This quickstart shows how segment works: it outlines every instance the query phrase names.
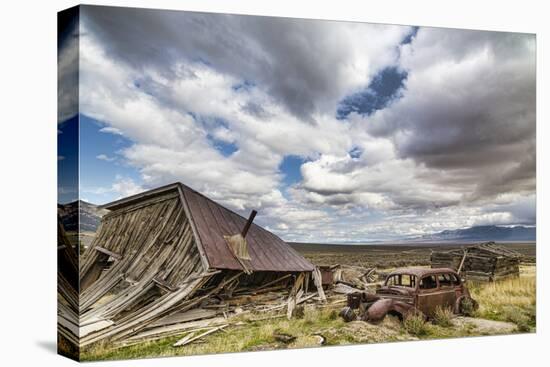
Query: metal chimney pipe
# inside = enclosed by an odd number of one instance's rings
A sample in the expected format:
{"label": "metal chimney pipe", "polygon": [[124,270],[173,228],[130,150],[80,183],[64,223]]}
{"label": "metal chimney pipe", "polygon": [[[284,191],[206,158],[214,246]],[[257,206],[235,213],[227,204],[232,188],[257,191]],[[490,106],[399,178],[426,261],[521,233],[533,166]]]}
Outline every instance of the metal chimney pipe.
{"label": "metal chimney pipe", "polygon": [[241,233],[242,237],[245,238],[248,231],[257,213],[257,211],[253,209],[246,224]]}

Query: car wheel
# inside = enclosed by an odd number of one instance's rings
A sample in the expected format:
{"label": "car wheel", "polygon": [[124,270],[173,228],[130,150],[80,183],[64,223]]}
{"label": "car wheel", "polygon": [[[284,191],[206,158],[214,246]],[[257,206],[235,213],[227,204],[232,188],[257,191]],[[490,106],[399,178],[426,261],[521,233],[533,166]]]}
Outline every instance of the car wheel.
{"label": "car wheel", "polygon": [[461,314],[465,316],[473,316],[474,312],[478,309],[479,305],[477,301],[476,301],[470,297],[466,296],[462,296],[458,301],[458,313]]}

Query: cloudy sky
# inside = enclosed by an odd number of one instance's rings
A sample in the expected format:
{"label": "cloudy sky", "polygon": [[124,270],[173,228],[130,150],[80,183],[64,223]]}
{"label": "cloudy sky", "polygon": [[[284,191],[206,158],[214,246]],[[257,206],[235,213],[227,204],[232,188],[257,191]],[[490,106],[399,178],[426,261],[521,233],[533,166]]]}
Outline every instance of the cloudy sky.
{"label": "cloudy sky", "polygon": [[[482,224],[535,225],[535,35],[525,34],[340,22],[116,8],[81,7],[79,37],[67,37],[59,49],[60,65],[70,65],[77,56],[71,44],[79,42],[81,168],[80,189],[82,199],[98,204],[179,180],[245,216],[253,209],[260,211],[256,221],[288,240],[332,242],[387,240]],[[75,113],[71,99],[63,97],[59,115],[60,126]],[[64,81],[74,80],[74,71],[59,69],[61,98]]]}

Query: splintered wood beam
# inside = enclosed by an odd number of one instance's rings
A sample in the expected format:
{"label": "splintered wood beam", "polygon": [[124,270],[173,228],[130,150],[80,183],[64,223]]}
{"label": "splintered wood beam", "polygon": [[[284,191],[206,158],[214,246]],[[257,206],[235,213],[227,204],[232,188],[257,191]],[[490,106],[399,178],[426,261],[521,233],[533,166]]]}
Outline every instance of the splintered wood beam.
{"label": "splintered wood beam", "polygon": [[293,275],[291,274],[287,274],[285,275],[280,277],[274,280],[264,284],[256,289],[256,291],[262,290],[272,285],[280,282],[291,277]]}
{"label": "splintered wood beam", "polygon": [[312,276],[316,287],[318,292],[319,297],[322,302],[326,302],[327,300],[322,285],[322,276],[320,270],[316,267],[312,272]]}
{"label": "splintered wood beam", "polygon": [[122,258],[123,257],[119,254],[111,251],[99,246],[96,246],[94,249],[97,251],[110,256],[116,259],[117,260],[121,260]]}
{"label": "splintered wood beam", "polygon": [[228,324],[226,324],[221,326],[213,328],[202,333],[196,336],[194,332],[191,333],[186,336],[178,341],[174,344],[173,343],[173,347],[178,347],[186,345],[196,340],[222,329],[228,326]]}
{"label": "splintered wood beam", "polygon": [[287,303],[287,319],[291,319],[294,313],[294,310],[297,304],[298,294],[302,290],[305,277],[305,274],[302,272],[298,274],[298,275],[290,292],[289,297]]}
{"label": "splintered wood beam", "polygon": [[253,209],[241,233],[242,237],[245,238],[248,231],[257,213],[257,211]]}
{"label": "splintered wood beam", "polygon": [[467,254],[467,250],[464,250],[464,253],[459,266],[457,270],[457,273],[460,274],[466,258]]}
{"label": "splintered wood beam", "polygon": [[175,288],[171,286],[166,282],[163,280],[158,278],[158,277],[154,277],[156,278],[153,278],[153,282],[156,284],[162,289],[169,292],[174,292],[179,288]]}

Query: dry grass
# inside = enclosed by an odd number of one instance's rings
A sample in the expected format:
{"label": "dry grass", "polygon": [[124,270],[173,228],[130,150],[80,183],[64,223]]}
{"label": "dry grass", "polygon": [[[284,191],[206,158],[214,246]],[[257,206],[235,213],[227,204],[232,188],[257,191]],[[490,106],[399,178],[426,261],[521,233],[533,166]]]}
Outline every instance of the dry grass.
{"label": "dry grass", "polygon": [[[328,265],[337,264],[354,265],[366,267],[375,267],[379,269],[396,268],[408,266],[430,266],[430,257],[432,250],[448,250],[460,248],[464,244],[447,244],[417,244],[413,246],[409,245],[393,245],[389,244],[379,245],[350,245],[310,244],[291,244],[294,248],[309,260],[318,265]],[[526,261],[534,263],[536,252],[536,246],[532,243],[521,244],[520,242],[513,244],[501,244],[508,248],[521,253]]]}
{"label": "dry grass", "polygon": [[470,285],[472,296],[479,304],[479,309],[475,312],[475,316],[492,320],[512,322],[518,326],[518,330],[524,332],[534,331],[536,326],[536,275],[534,266],[522,266],[520,277],[484,284],[479,283]]}
{"label": "dry grass", "polygon": [[442,327],[450,327],[453,325],[452,320],[453,316],[453,311],[448,307],[444,307],[438,306],[435,311],[434,314],[432,322],[437,325],[441,326]]}
{"label": "dry grass", "polygon": [[[325,339],[325,345],[347,345],[363,343],[376,343],[409,340],[418,340],[416,336],[403,331],[402,325],[397,318],[387,317],[379,326],[360,321],[345,323],[337,314],[339,307],[319,309],[312,307],[306,307],[304,318],[289,320],[282,318],[254,321],[252,319],[261,315],[247,315],[239,316],[238,321],[242,321],[243,325],[231,326],[222,331],[207,336],[201,340],[180,348],[171,347],[175,342],[184,336],[182,335],[128,347],[116,348],[106,343],[93,345],[83,350],[82,360],[85,361],[174,356],[283,349],[319,347],[320,335]],[[294,341],[287,344],[278,341],[273,337],[274,332],[287,334],[297,337]]]}
{"label": "dry grass", "polygon": [[[254,318],[270,316],[266,314],[244,314],[237,320],[242,321],[242,325],[229,327],[193,343],[180,348],[175,348],[171,345],[184,336],[182,335],[128,347],[116,348],[106,343],[94,345],[83,350],[82,360],[122,359],[235,352],[292,348],[319,347],[319,334],[326,338],[326,345],[342,345],[424,339],[451,338],[470,336],[487,335],[468,323],[461,326],[448,325],[451,316],[443,309],[437,322],[427,323],[422,319],[409,319],[402,323],[394,317],[388,317],[379,325],[373,325],[360,321],[345,323],[337,314],[341,305],[331,308],[319,309],[308,305],[303,318],[289,320],[282,318],[254,321]],[[534,331],[536,326],[536,283],[534,266],[526,266],[521,268],[521,277],[492,283],[470,284],[472,297],[479,302],[480,308],[475,312],[475,316],[487,319],[516,323],[519,332]],[[273,336],[275,331],[297,336],[292,343],[286,344],[276,341]]]}
{"label": "dry grass", "polygon": [[[309,307],[305,310],[304,318],[289,320],[285,318],[280,318],[257,321],[252,320],[261,315],[249,315],[240,317],[234,321],[242,321],[243,325],[232,326],[206,337],[201,341],[195,342],[184,347],[178,348],[171,347],[174,342],[183,337],[183,334],[178,336],[128,347],[117,348],[104,344],[98,344],[84,350],[83,355],[83,360],[142,358],[149,356],[167,356],[204,354],[290,348],[299,348],[317,346],[319,338],[314,334],[321,334],[329,330],[338,330],[344,326],[344,322],[330,309],[317,309]],[[296,336],[296,340],[288,344],[278,342],[272,337],[275,331]],[[339,344],[343,341],[347,341],[347,335],[342,335],[341,338],[330,339],[329,343]],[[262,313],[262,317],[268,316]]]}

